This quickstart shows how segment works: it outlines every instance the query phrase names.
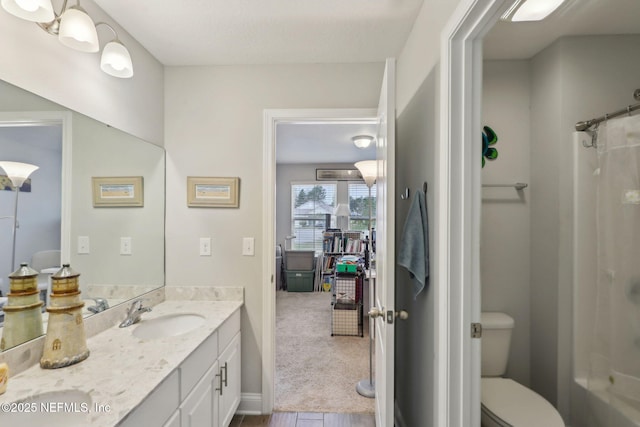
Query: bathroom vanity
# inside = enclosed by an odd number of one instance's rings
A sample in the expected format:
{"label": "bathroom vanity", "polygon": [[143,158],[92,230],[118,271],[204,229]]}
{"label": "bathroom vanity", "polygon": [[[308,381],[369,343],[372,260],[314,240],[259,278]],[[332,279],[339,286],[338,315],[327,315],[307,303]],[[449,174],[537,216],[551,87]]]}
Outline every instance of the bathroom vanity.
{"label": "bathroom vanity", "polygon": [[37,425],[94,426],[156,426],[185,427],[199,425],[228,427],[240,401],[241,356],[240,309],[243,303],[241,298],[236,300],[166,300],[153,307],[152,311],[143,315],[141,322],[125,328],[118,328],[122,315],[106,329],[87,340],[90,356],[82,362],[65,368],[46,370],[33,366],[9,378],[7,393],[0,395],[0,423],[16,427]]}

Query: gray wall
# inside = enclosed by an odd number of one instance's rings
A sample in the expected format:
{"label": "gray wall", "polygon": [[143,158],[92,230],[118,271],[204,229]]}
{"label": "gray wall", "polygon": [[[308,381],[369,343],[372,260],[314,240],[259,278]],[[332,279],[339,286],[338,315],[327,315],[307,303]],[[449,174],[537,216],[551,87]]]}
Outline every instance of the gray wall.
{"label": "gray wall", "polygon": [[[516,328],[507,375],[527,385],[557,406],[566,422],[575,427],[586,426],[584,394],[574,386],[574,373],[579,377],[586,376],[590,333],[593,322],[595,241],[594,192],[592,173],[595,167],[595,151],[575,146],[572,136],[575,122],[599,116],[634,103],[631,92],[638,87],[637,77],[640,73],[640,36],[586,36],[563,38],[528,61],[487,61],[484,65],[483,121],[499,133],[499,159],[488,163],[483,172],[483,183],[521,181],[530,182],[521,199],[511,197],[507,190],[483,189],[482,246],[482,310],[503,310],[516,318]],[[527,109],[530,102],[530,114],[527,119]],[[574,222],[578,233],[574,235]]]}
{"label": "gray wall", "polygon": [[[433,359],[435,348],[434,284],[428,283],[423,290],[414,300],[411,281],[405,268],[397,267],[395,276],[396,284],[396,310],[405,309],[410,313],[409,320],[396,322],[395,349],[395,385],[396,401],[404,426],[429,425],[434,413],[434,401],[429,397],[435,395]],[[396,182],[398,195],[406,188],[410,188],[411,200],[401,200],[398,196],[396,202],[396,248],[400,245],[401,234],[409,207],[416,191],[421,191],[424,181],[432,185],[426,196],[428,217],[431,221],[430,230],[430,264],[432,269],[437,264],[438,254],[433,252],[434,206],[435,147],[438,131],[436,110],[438,101],[438,75],[435,69],[424,81],[397,121],[396,126]]]}
{"label": "gray wall", "polygon": [[[481,297],[481,310],[505,312],[514,318],[515,322],[508,367],[506,375],[525,385],[530,385],[529,367],[530,363],[530,297],[529,292],[530,270],[530,208],[529,195],[530,187],[519,192],[511,188],[483,188],[482,195],[481,244],[480,263],[482,292]],[[517,182],[530,183],[530,74],[528,61],[485,61],[483,67],[483,81],[482,124],[490,127],[498,134],[498,141],[495,146],[499,154],[497,160],[487,161],[482,171],[482,184],[509,184]]]}

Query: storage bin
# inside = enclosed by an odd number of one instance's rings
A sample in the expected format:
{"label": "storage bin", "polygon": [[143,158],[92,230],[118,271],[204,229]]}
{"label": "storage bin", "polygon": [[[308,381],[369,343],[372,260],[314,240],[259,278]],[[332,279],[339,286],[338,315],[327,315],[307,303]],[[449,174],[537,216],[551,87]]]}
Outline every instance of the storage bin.
{"label": "storage bin", "polygon": [[363,336],[362,324],[360,322],[360,314],[361,306],[358,304],[346,304],[336,303],[332,308],[332,336]]}
{"label": "storage bin", "polygon": [[336,267],[336,271],[339,273],[356,273],[357,271],[357,264],[356,264],[337,263]]}
{"label": "storage bin", "polygon": [[295,271],[285,270],[287,289],[287,291],[292,292],[312,292],[314,287],[313,284],[314,284],[315,270],[307,271]]}
{"label": "storage bin", "polygon": [[285,255],[284,259],[285,265],[285,270],[298,270],[307,271],[315,269],[315,251],[285,251]]}

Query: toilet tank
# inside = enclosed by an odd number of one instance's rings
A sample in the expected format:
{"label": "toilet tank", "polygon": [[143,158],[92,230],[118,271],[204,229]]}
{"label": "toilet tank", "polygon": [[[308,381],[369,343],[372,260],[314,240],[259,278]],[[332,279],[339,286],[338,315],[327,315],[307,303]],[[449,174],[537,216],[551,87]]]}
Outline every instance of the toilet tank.
{"label": "toilet tank", "polygon": [[495,312],[483,312],[481,315],[482,331],[481,354],[481,376],[494,377],[505,375],[509,354],[511,336],[514,325],[514,319],[505,313]]}

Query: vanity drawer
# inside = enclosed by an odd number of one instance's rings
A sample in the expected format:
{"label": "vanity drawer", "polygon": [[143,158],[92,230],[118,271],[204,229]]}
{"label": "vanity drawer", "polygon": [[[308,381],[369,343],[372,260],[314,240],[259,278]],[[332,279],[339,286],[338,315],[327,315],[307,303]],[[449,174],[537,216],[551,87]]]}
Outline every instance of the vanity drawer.
{"label": "vanity drawer", "polygon": [[240,310],[238,309],[224,322],[218,330],[219,334],[218,342],[219,344],[219,351],[223,352],[234,337],[240,330]]}
{"label": "vanity drawer", "polygon": [[177,368],[152,392],[150,393],[148,397],[125,418],[118,426],[123,427],[156,426],[162,426],[176,410],[179,406],[181,401],[179,394],[179,376]]}
{"label": "vanity drawer", "polygon": [[180,401],[184,400],[189,393],[215,361],[218,356],[218,331],[214,331],[204,342],[193,351],[181,365],[180,370]]}

